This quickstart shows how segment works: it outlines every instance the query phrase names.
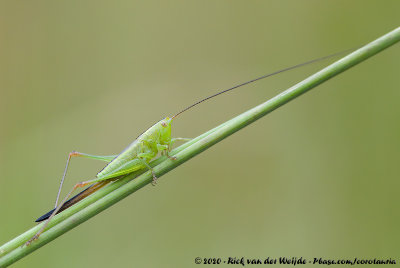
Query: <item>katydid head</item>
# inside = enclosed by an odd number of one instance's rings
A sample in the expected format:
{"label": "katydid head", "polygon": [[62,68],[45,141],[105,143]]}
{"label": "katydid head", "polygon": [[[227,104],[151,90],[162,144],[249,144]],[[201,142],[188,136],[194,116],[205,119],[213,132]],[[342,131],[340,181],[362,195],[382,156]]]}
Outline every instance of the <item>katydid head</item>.
{"label": "katydid head", "polygon": [[160,130],[161,140],[169,140],[171,137],[171,130],[172,118],[167,117],[163,119],[159,122],[160,126]]}

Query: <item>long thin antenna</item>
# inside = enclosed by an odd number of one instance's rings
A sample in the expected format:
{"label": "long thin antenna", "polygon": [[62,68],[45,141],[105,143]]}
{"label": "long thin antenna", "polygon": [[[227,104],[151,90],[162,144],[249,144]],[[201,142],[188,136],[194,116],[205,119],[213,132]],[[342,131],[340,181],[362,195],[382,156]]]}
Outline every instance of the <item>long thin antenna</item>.
{"label": "long thin antenna", "polygon": [[313,63],[317,62],[333,57],[343,54],[350,51],[354,49],[354,48],[350,49],[347,49],[343,51],[339,52],[326,56],[318,58],[305,62],[289,67],[270,73],[262,76],[243,83],[239,84],[235,86],[219,92],[215,94],[205,98],[187,107],[172,117],[172,119],[173,119],[184,112],[205,101],[232,90],[243,86],[257,81],[274,75],[288,71],[294,69]]}

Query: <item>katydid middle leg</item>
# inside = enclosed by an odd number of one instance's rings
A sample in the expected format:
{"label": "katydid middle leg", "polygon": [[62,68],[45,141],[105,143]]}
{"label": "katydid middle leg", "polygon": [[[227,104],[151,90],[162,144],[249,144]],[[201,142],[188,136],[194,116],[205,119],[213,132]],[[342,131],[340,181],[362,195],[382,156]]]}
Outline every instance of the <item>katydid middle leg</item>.
{"label": "katydid middle leg", "polygon": [[[138,158],[144,166],[145,166],[151,171],[153,178],[152,185],[154,186],[156,184],[157,178],[153,169],[148,163],[146,160],[146,158],[149,162],[155,156],[154,153],[141,153],[137,155]],[[158,145],[157,146],[158,148]]]}

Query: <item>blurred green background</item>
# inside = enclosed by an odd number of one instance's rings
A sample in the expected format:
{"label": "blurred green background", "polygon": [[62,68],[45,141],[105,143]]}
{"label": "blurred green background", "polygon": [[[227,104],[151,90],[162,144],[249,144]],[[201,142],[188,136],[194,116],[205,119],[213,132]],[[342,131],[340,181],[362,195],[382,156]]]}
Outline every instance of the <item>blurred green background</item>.
{"label": "blurred green background", "polygon": [[[173,114],[196,101],[217,91],[282,68],[348,48],[362,45],[398,27],[400,1],[202,1],[2,1],[0,5],[0,215],[0,245],[34,225],[34,219],[52,207],[67,156],[71,150],[105,155],[119,152],[143,131],[160,119]],[[336,258],[398,258],[400,217],[398,211],[400,131],[399,120],[400,49],[397,45],[313,90],[224,141],[161,178],[157,187],[148,186],[17,263],[13,267],[193,267],[195,257],[236,257],[261,258],[286,256]],[[174,122],[173,137],[194,137],[273,96],[328,64],[331,60],[258,82],[217,98],[184,114]],[[76,159],[72,162],[66,189],[76,182],[92,178],[104,164],[90,160]]]}

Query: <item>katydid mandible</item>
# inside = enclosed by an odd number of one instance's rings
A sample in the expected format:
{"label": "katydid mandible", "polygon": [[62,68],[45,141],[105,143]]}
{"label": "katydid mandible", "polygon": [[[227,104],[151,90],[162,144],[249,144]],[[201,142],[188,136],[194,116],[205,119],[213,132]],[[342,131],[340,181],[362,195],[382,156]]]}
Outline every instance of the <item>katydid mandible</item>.
{"label": "katydid mandible", "polygon": [[[177,141],[184,141],[190,139],[180,138],[171,138],[171,126],[172,122],[177,116],[199,104],[205,101],[232,90],[254,82],[287,71],[348,52],[350,49],[312,60],[296,65],[262,76],[227,89],[205,98],[189,106],[173,116],[162,119],[147,130],[136,139],[118,155],[104,156],[100,156],[82,153],[74,151],[69,154],[61,181],[55,204],[55,208],[37,219],[36,222],[47,220],[40,229],[25,245],[29,245],[40,236],[47,226],[50,220],[58,213],[73,205],[87,196],[108,184],[110,182],[118,179],[122,176],[135,171],[143,169],[147,169],[152,173],[153,179],[152,184],[156,185],[157,177],[149,162],[158,155],[158,153],[164,154],[173,161],[175,157],[170,155],[171,146]],[[59,198],[64,180],[65,179],[71,158],[76,156],[84,157],[103,161],[108,163],[96,176],[94,179],[78,183],[74,186],[60,204],[58,204]],[[77,188],[84,187],[91,184],[92,185],[69,200],[68,199]]]}

